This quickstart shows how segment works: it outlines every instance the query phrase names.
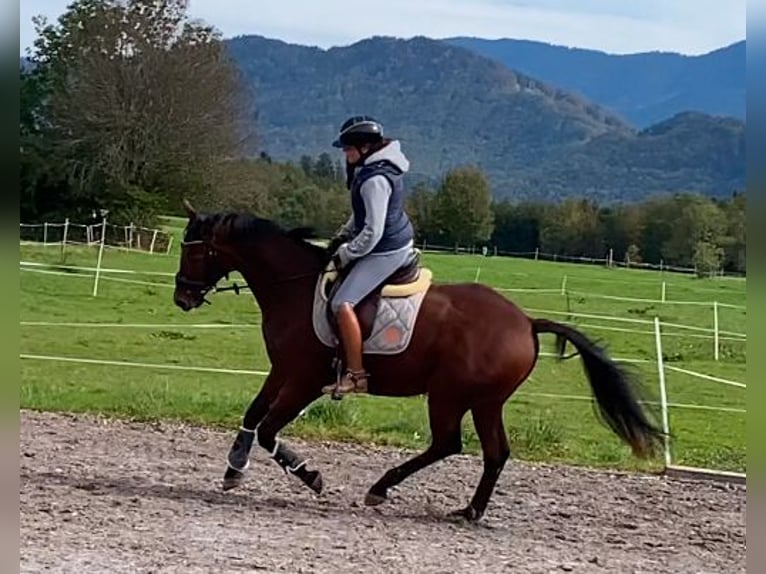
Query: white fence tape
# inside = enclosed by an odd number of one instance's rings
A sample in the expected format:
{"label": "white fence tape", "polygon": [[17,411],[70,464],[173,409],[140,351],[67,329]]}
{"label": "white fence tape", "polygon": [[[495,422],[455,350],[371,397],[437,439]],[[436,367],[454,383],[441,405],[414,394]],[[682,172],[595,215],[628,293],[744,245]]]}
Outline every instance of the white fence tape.
{"label": "white fence tape", "polygon": [[[20,261],[21,267],[44,268],[47,270],[72,271],[80,271],[95,272],[97,267],[76,266],[27,261]],[[168,277],[175,277],[174,273],[154,271],[141,271],[122,269],[108,268],[100,267],[100,273],[126,274],[133,275],[161,276]]]}
{"label": "white fence tape", "polygon": [[746,388],[746,384],[717,377],[673,366],[665,364],[665,369],[671,370],[699,378],[728,385],[742,388]]}
{"label": "white fence tape", "polygon": [[[150,363],[71,357],[52,356],[48,355],[20,354],[20,358],[24,360],[30,360],[60,362],[80,364],[127,367],[163,370],[201,372],[223,374],[261,376],[267,376],[270,372],[259,370],[216,368],[212,367],[177,365],[172,364]],[[678,403],[668,403],[667,406],[676,408],[695,409],[739,413],[745,413],[745,409]],[[575,395],[529,392],[520,390],[517,394],[522,395],[559,399],[593,401],[592,397]],[[656,404],[651,402],[647,404]]]}

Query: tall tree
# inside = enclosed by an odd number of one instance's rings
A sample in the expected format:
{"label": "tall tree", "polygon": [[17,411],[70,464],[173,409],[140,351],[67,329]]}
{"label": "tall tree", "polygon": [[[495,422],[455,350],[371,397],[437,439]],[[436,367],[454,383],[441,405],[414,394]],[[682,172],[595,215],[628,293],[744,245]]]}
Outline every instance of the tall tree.
{"label": "tall tree", "polygon": [[491,193],[486,176],[476,167],[463,167],[451,170],[446,175],[436,195],[436,214],[441,230],[449,242],[465,246],[486,242],[493,231],[493,215],[491,207]]}
{"label": "tall tree", "polygon": [[534,252],[540,245],[540,238],[541,230],[546,220],[546,213],[551,209],[549,205],[524,201],[514,205],[508,200],[493,204],[493,208],[495,225],[491,240],[500,250],[515,252]]}
{"label": "tall tree", "polygon": [[663,245],[663,256],[670,264],[688,265],[698,248],[698,244],[702,242],[707,245],[703,250],[706,261],[712,261],[712,257],[706,256],[711,253],[718,254],[721,244],[725,241],[726,231],[726,218],[722,210],[710,199],[699,195],[685,194],[679,194],[673,198],[672,209],[672,228],[670,236]]}
{"label": "tall tree", "polygon": [[406,210],[412,221],[418,241],[428,241],[430,242],[438,240],[438,224],[435,214],[435,204],[436,198],[435,193],[425,182],[420,182],[413,187],[406,201]]}
{"label": "tall tree", "polygon": [[75,0],[54,25],[37,19],[38,38],[32,60],[46,79],[47,98],[44,112],[57,149],[65,159],[72,187],[84,204],[116,210],[117,215],[139,204],[150,211],[161,206],[167,198],[175,202],[181,194],[209,191],[222,162],[236,155],[242,138],[240,118],[249,108],[235,65],[229,60],[219,34],[213,28],[189,20],[186,0]]}
{"label": "tall tree", "polygon": [[727,269],[742,272],[746,270],[746,197],[744,193],[734,193],[730,200],[725,203],[722,207],[726,217],[726,239],[721,243],[725,251],[725,265]]}
{"label": "tall tree", "polygon": [[559,205],[552,211],[541,232],[541,247],[544,251],[576,256],[604,257],[605,249],[600,222],[598,206],[593,202],[583,199],[569,198]]}

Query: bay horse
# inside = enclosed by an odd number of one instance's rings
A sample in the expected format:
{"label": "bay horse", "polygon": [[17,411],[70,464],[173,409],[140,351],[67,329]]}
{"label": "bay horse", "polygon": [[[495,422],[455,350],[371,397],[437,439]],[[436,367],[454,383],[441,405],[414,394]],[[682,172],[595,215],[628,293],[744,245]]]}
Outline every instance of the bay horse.
{"label": "bay horse", "polygon": [[[629,370],[610,359],[603,349],[572,327],[543,318],[529,318],[518,306],[491,288],[480,283],[444,284],[434,282],[427,289],[408,348],[397,355],[366,355],[365,364],[369,377],[369,394],[394,397],[426,395],[432,443],[424,452],[385,472],[365,495],[365,505],[376,505],[384,502],[390,489],[424,467],[462,451],[461,420],[470,410],[483,453],[483,472],[469,505],[450,514],[474,521],[482,517],[510,451],[503,420],[503,405],[534,369],[539,353],[539,333],[554,333],[560,359],[569,340],[581,358],[602,421],[641,458],[652,457],[664,434],[650,419],[639,401],[640,384]],[[244,214],[226,213],[200,214],[185,200],[188,222],[184,232],[173,302],[185,312],[201,306],[219,281],[235,270],[243,276],[262,313],[262,334],[271,367],[263,385],[247,409],[227,457],[222,489],[228,490],[242,484],[252,447],[257,441],[285,471],[291,473],[318,494],[324,485],[319,471],[309,469],[304,459],[276,436],[322,393],[321,388],[332,381],[335,350],[321,343],[312,327],[313,296],[318,279],[333,255],[328,249],[309,243],[305,230],[286,230],[270,220]]]}

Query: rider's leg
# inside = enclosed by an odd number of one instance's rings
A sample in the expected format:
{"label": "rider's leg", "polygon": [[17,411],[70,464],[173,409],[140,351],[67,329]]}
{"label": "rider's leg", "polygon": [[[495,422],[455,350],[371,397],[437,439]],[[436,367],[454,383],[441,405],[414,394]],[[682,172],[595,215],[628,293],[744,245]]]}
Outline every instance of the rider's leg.
{"label": "rider's leg", "polygon": [[354,308],[358,303],[406,262],[410,256],[410,251],[400,250],[396,252],[368,256],[356,261],[338,289],[330,303],[337,325],[346,362],[346,372],[338,385],[328,385],[323,388],[323,392],[339,395],[350,392],[367,392],[367,375],[363,366],[363,345],[360,327]]}
{"label": "rider's leg", "polygon": [[339,392],[367,392],[367,376],[363,366],[362,345],[362,339],[360,326],[357,317],[351,304],[346,302],[341,304],[336,314],[336,318],[342,340],[347,372],[342,381]]}

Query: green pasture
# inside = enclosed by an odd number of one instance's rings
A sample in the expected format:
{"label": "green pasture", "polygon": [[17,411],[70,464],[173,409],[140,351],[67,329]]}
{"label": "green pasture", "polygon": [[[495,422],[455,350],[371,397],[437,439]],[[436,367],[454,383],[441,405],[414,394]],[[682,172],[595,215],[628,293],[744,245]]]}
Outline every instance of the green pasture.
{"label": "green pasture", "polygon": [[[92,297],[93,273],[60,267],[95,267],[97,248],[21,245],[20,260],[45,265],[20,271],[21,354],[25,355],[145,364],[149,366],[114,365],[29,358],[21,360],[21,407],[35,409],[97,412],[146,420],[170,418],[237,429],[242,414],[264,378],[258,374],[171,370],[162,366],[266,372],[269,366],[261,340],[258,308],[249,293],[212,295],[214,304],[185,314],[172,305],[172,273],[176,272],[177,255],[152,255],[107,248],[102,262],[105,269],[135,270],[141,274],[102,273],[98,297]],[[635,366],[654,398],[659,397],[653,318],[698,329],[663,326],[663,354],[667,365],[745,384],[745,281],[725,279],[699,279],[684,275],[505,258],[425,253],[422,260],[441,282],[480,281],[499,289],[531,314],[571,323],[605,344],[614,357],[647,360]],[[596,418],[579,358],[560,363],[544,356],[529,379],[507,404],[505,418],[513,453],[518,458],[620,468],[656,468],[662,463],[640,464]],[[745,389],[667,370],[666,377],[674,463],[745,471]],[[359,396],[338,403],[322,398],[285,430],[285,434],[420,447],[428,444],[429,434],[424,398],[397,399]],[[477,453],[478,443],[469,416],[465,420],[465,450]],[[713,360],[713,302],[718,301],[719,361]],[[170,221],[169,229],[180,235],[182,220]],[[551,352],[551,340],[545,335],[542,348]],[[666,303],[658,302],[664,280]],[[197,328],[195,324],[216,324],[219,328]],[[559,293],[565,275],[567,295]],[[645,322],[616,322],[611,317]],[[544,293],[516,289],[551,289]],[[119,324],[128,326],[98,326],[82,324]],[[609,297],[647,300],[620,301]],[[39,323],[67,323],[75,325],[45,325]],[[703,303],[680,305],[676,301]]]}

